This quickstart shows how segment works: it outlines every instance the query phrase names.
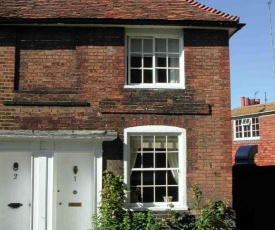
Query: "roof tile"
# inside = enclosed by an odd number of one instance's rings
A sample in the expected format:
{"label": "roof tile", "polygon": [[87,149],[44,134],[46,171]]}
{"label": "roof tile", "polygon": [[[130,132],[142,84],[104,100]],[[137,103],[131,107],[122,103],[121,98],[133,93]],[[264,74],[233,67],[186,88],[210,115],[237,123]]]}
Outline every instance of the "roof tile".
{"label": "roof tile", "polygon": [[34,19],[57,18],[68,18],[107,19],[144,19],[179,20],[192,20],[215,21],[225,21],[238,22],[240,18],[224,13],[193,0],[138,0],[140,1],[132,0],[50,0],[0,0],[0,20],[9,18],[22,19]]}
{"label": "roof tile", "polygon": [[256,114],[266,113],[270,112],[274,112],[275,114],[275,102],[273,102],[271,103],[261,104],[246,106],[241,107],[233,109],[231,112],[231,116],[234,117],[249,115]]}

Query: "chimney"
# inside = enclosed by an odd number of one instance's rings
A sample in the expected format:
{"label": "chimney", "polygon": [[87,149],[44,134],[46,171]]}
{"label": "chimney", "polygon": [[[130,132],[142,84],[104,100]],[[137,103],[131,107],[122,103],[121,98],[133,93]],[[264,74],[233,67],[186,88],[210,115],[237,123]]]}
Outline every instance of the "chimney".
{"label": "chimney", "polygon": [[250,99],[247,97],[245,100],[245,105],[248,106],[250,105]]}
{"label": "chimney", "polygon": [[245,97],[241,97],[241,107],[244,107],[245,105]]}
{"label": "chimney", "polygon": [[260,99],[255,99],[255,104],[260,104]]}
{"label": "chimney", "polygon": [[255,103],[255,99],[250,99],[250,105],[254,105]]}

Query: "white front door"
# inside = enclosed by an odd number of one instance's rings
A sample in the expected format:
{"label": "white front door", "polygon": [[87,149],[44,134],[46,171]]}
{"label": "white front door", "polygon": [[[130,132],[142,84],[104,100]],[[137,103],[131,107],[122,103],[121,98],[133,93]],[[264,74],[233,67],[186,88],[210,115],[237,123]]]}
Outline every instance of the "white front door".
{"label": "white front door", "polygon": [[55,154],[56,186],[54,186],[56,201],[56,230],[89,230],[92,228],[93,194],[93,158],[93,154],[80,153],[76,154],[68,153],[57,153]]}
{"label": "white front door", "polygon": [[31,176],[31,153],[20,153],[2,152],[0,155],[0,230],[29,230],[31,221],[31,206],[32,202],[31,193],[32,189]]}

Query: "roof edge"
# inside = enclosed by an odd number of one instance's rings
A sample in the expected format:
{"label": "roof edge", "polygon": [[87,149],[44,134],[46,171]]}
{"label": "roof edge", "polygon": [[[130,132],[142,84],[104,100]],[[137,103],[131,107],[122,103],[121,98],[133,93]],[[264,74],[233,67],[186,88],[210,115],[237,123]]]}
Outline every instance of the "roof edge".
{"label": "roof edge", "polygon": [[252,116],[250,117],[258,115],[261,116],[273,114],[275,113],[275,110],[271,110],[269,111],[259,112],[249,113],[238,115],[232,115],[231,117],[232,119],[236,118],[247,117]]}
{"label": "roof edge", "polygon": [[194,0],[184,0],[187,2],[197,7],[206,11],[217,15],[233,21],[239,22],[240,17],[231,15],[224,12],[220,11],[216,9],[205,5],[198,2]]}
{"label": "roof edge", "polygon": [[69,24],[115,24],[113,25],[122,24],[133,24],[160,25],[186,25],[184,26],[191,25],[209,25],[223,27],[236,27],[239,25],[245,25],[236,21],[229,21],[223,20],[225,21],[195,20],[179,20],[157,19],[122,19],[100,18],[6,18],[0,17],[0,25],[5,25],[10,24],[8,25],[21,24],[54,24],[58,23]]}

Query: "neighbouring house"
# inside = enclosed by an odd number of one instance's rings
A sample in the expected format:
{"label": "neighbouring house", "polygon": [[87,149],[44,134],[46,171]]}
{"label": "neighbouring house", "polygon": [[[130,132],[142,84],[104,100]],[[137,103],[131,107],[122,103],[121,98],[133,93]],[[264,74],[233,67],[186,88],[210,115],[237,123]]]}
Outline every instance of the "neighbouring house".
{"label": "neighbouring house", "polygon": [[255,163],[260,166],[271,165],[275,165],[275,146],[274,142],[275,132],[272,127],[275,125],[275,102],[267,103],[260,103],[260,99],[251,99],[247,97],[241,97],[241,107],[236,108],[232,110],[231,114],[232,118],[233,136],[233,140],[232,151],[233,163],[235,160],[235,155],[238,150],[240,146],[257,146],[258,152],[255,156]]}
{"label": "neighbouring house", "polygon": [[131,1],[112,0],[100,1],[73,0],[59,1],[7,0],[0,7],[0,207],[0,217],[1,229],[67,230],[91,229],[91,216],[98,208],[102,183],[102,171],[107,170],[122,174],[131,193],[127,197],[126,207],[135,210],[151,209],[157,211],[167,210],[167,204],[172,202],[176,210],[188,210],[192,205],[192,186],[198,185],[203,193],[204,200],[225,199],[232,201],[232,183],[230,93],[229,38],[244,26],[238,18],[203,5],[193,0]]}

